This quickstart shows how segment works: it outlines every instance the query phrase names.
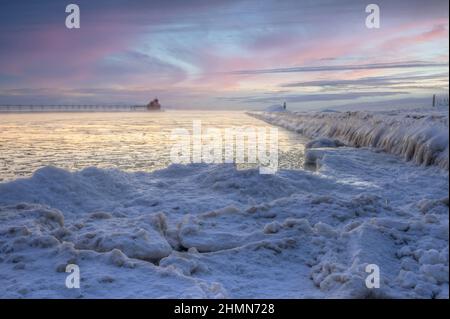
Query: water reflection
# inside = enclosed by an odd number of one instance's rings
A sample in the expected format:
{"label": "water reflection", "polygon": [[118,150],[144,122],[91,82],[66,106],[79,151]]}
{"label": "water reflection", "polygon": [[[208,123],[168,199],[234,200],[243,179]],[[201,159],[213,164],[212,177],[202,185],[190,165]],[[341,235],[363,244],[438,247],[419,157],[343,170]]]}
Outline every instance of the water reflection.
{"label": "water reflection", "polygon": [[[12,180],[18,177],[31,175],[38,168],[50,165],[72,170],[93,166],[105,168],[117,168],[128,171],[149,171],[166,167],[170,164],[170,150],[173,143],[169,137],[173,128],[185,128],[191,131],[193,120],[201,120],[203,128],[213,127],[221,129],[233,127],[264,127],[269,125],[240,112],[188,111],[169,111],[158,113],[56,113],[0,114],[0,181]],[[297,169],[303,166],[304,139],[299,135],[279,128],[279,168]],[[246,168],[250,165],[239,165],[240,168]]]}

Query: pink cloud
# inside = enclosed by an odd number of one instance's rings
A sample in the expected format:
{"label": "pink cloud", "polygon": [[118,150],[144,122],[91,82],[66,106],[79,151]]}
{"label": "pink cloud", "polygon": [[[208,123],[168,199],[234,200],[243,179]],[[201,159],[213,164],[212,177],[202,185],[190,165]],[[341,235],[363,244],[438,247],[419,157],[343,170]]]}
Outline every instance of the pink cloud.
{"label": "pink cloud", "polygon": [[388,40],[384,42],[381,46],[382,49],[388,50],[392,51],[400,48],[404,48],[408,49],[416,45],[437,40],[445,41],[448,37],[448,26],[442,25],[435,25],[431,30],[409,36],[399,36]]}

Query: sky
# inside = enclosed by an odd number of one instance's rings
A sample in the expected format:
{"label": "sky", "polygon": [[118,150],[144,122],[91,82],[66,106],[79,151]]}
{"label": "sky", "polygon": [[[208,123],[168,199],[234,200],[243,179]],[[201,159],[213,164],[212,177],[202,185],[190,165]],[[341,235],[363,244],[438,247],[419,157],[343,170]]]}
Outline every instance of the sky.
{"label": "sky", "polygon": [[[326,0],[251,0],[158,0],[154,1],[120,0],[51,0],[29,1],[17,0],[0,2],[0,104],[145,104],[156,96],[167,108],[198,109],[261,109],[286,102],[289,108],[300,110],[372,106],[420,106],[431,103],[432,94],[448,95],[449,81],[449,0],[369,0],[365,1],[345,0],[334,1]],[[80,29],[67,29],[65,8],[72,2],[80,7]],[[374,2],[380,7],[380,29],[367,28],[365,7]]]}

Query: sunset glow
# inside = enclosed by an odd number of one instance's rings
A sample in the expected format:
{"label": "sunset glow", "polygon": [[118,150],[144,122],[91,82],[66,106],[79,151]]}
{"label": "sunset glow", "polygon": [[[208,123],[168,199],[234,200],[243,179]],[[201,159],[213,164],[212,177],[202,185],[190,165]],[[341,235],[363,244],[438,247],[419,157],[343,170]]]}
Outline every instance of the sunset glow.
{"label": "sunset glow", "polygon": [[381,11],[381,29],[368,29],[365,25],[365,2],[353,1],[175,1],[169,5],[166,1],[125,1],[77,1],[81,11],[81,29],[67,30],[64,25],[66,2],[48,0],[28,3],[4,2],[0,15],[0,104],[41,103],[144,103],[156,95],[170,108],[259,108],[286,101],[297,108],[304,108],[371,103],[396,100],[400,104],[419,103],[433,94],[448,91],[448,1],[378,1]]}

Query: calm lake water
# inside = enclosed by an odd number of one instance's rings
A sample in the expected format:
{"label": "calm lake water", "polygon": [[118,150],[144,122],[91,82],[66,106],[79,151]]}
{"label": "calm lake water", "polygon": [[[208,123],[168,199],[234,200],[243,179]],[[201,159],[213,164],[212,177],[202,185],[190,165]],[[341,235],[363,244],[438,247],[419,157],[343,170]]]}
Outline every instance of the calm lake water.
{"label": "calm lake water", "polygon": [[[222,129],[234,127],[270,127],[270,125],[249,116],[242,112],[222,111],[167,111],[152,113],[141,112],[81,113],[46,113],[0,114],[0,181],[12,180],[18,177],[29,176],[37,169],[49,165],[72,170],[93,166],[104,168],[116,168],[128,171],[150,171],[166,167],[171,164],[170,151],[174,143],[170,136],[174,128],[184,128],[192,132],[193,120],[201,120],[203,130],[211,127]],[[278,127],[279,159],[279,167],[294,169],[302,167],[305,138]]]}

